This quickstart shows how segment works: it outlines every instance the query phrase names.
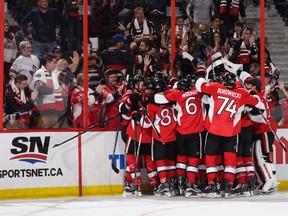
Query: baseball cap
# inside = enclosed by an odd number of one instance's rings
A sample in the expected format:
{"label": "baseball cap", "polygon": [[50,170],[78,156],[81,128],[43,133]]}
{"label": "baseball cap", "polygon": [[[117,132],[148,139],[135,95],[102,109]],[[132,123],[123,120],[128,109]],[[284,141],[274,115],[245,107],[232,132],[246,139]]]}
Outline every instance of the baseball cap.
{"label": "baseball cap", "polygon": [[55,52],[62,52],[62,48],[58,45],[54,45],[56,46],[53,46],[52,50],[53,54]]}
{"label": "baseball cap", "polygon": [[114,36],[113,34],[112,40],[113,44],[116,44],[118,42],[124,41],[123,42],[127,40],[128,39],[120,34],[115,34]]}
{"label": "baseball cap", "polygon": [[251,85],[256,87],[257,91],[261,91],[262,84],[260,79],[255,77],[254,77],[250,79],[246,79],[245,82],[246,83],[251,84]]}

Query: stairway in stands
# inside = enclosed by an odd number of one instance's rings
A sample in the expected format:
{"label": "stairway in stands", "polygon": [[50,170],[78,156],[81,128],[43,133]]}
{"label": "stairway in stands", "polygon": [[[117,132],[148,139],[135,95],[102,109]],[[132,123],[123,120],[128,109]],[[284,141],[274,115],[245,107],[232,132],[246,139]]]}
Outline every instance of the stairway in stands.
{"label": "stairway in stands", "polygon": [[[272,61],[276,66],[276,67],[280,69],[280,80],[284,81],[286,86],[288,86],[288,26],[286,26],[282,20],[282,18],[277,11],[274,4],[270,4],[265,9],[265,35],[268,39],[268,44],[267,48],[270,52],[270,54]],[[246,10],[246,14],[248,27],[252,27],[257,26],[259,35],[260,33],[260,7],[255,7],[251,4],[248,4]]]}

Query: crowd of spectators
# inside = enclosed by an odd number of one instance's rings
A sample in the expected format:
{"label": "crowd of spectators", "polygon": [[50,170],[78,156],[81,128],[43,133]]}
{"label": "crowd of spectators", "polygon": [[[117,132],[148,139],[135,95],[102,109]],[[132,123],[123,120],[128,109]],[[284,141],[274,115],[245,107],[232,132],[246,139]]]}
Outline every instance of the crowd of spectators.
{"label": "crowd of spectators", "polygon": [[[89,88],[89,99],[88,106],[94,117],[89,117],[89,125],[99,124],[102,128],[117,129],[117,122],[107,121],[117,113],[117,102],[127,87],[129,79],[136,74],[169,80],[173,74],[178,78],[193,74],[198,70],[207,70],[208,75],[212,64],[212,71],[217,70],[217,63],[216,58],[220,56],[238,64],[243,64],[245,70],[253,76],[260,76],[259,61],[260,50],[259,43],[260,39],[256,28],[252,28],[247,25],[244,0],[227,1],[213,0],[179,0],[176,4],[177,9],[176,32],[171,32],[170,19],[170,0],[89,0],[89,37],[98,38],[97,46],[89,40],[88,66]],[[83,58],[87,56],[83,54],[83,0],[31,0],[17,1],[8,1],[8,12],[19,25],[9,26],[9,22],[5,19],[4,48],[5,110],[4,127],[8,129],[39,128],[60,128],[83,127],[83,98],[85,94],[83,86]],[[280,71],[272,62],[268,49],[266,49],[265,60],[265,71],[267,79],[265,83],[267,97],[271,99],[271,107],[279,108],[279,87],[283,90],[283,83],[279,86],[278,80]],[[174,62],[171,58],[171,34],[176,34],[176,57]],[[281,124],[285,125],[282,116],[276,115]],[[29,121],[22,117],[25,113],[28,117]],[[252,1],[256,7],[257,1]]]}

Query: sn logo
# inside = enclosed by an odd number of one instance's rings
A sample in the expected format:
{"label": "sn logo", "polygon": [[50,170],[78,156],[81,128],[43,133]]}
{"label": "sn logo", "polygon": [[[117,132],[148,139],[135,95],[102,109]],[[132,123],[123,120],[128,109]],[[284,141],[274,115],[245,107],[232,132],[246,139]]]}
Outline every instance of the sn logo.
{"label": "sn logo", "polygon": [[41,137],[29,137],[31,138],[23,137],[17,137],[12,140],[12,146],[15,148],[11,148],[10,152],[15,156],[9,160],[13,160],[17,159],[20,161],[25,161],[33,164],[37,162],[46,163],[49,148],[50,138],[51,137],[44,137],[44,139],[42,142]]}

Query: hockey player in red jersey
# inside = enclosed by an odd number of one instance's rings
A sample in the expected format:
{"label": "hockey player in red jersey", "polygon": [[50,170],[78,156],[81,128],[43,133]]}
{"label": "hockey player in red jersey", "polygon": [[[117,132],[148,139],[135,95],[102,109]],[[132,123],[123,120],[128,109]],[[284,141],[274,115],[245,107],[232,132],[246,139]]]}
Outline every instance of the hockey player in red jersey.
{"label": "hockey player in red jersey", "polygon": [[[236,152],[237,158],[237,164],[236,168],[235,179],[233,187],[233,191],[234,191],[236,196],[240,197],[247,196],[253,196],[253,186],[255,181],[254,174],[255,176],[254,167],[252,156],[252,122],[249,116],[248,111],[249,107],[245,107],[245,109],[242,113],[241,118],[241,131],[239,135],[239,139],[237,153]],[[236,82],[236,88],[241,88],[247,89],[247,85],[244,81],[252,78],[250,74],[244,71],[241,72],[240,74],[239,81]]]}
{"label": "hockey player in red jersey", "polygon": [[[157,196],[167,196],[169,197],[175,194],[173,182],[175,178],[176,174],[176,136],[175,132],[176,126],[176,118],[174,112],[174,110],[170,104],[156,105],[157,104],[148,103],[147,108],[147,116],[143,115],[145,116],[141,119],[144,123],[143,127],[153,127],[152,134],[153,139],[152,144],[153,160],[157,168],[157,172],[160,180],[160,184],[155,194]],[[156,94],[164,95],[166,90],[166,86],[164,81],[160,79],[155,82],[154,90]]]}
{"label": "hockey player in red jersey", "polygon": [[263,193],[267,193],[276,192],[278,185],[276,177],[276,172],[275,167],[270,157],[270,154],[273,150],[274,134],[277,130],[277,125],[274,119],[270,113],[270,111],[267,100],[265,97],[265,94],[263,90],[261,90],[262,84],[260,78],[252,78],[245,81],[251,85],[247,87],[256,93],[259,97],[265,106],[264,112],[254,108],[249,114],[252,121],[253,135],[253,150],[252,148],[256,175],[257,177],[256,188],[256,192]]}
{"label": "hockey player in red jersey", "polygon": [[[203,95],[195,89],[196,76],[188,76],[189,80],[183,79],[178,82],[176,91],[170,91],[164,95],[156,94],[154,99],[157,104],[161,103],[176,102],[177,118],[176,136],[177,138],[177,160],[176,167],[178,188],[181,195],[185,194],[186,197],[198,196],[202,192],[195,186],[201,154],[202,142],[202,133],[204,130],[203,113],[201,100]],[[185,186],[186,180],[187,176],[187,183]]]}
{"label": "hockey player in red jersey", "polygon": [[141,114],[143,110],[141,112],[142,106],[142,96],[144,93],[145,88],[144,83],[144,78],[138,75],[137,75],[132,79],[133,89],[128,91],[123,96],[119,108],[121,115],[125,117],[125,121],[128,123],[127,128],[127,134],[128,138],[125,149],[127,166],[126,170],[125,181],[123,196],[142,196],[141,187],[142,183],[140,165],[140,160],[143,156],[146,166],[146,170],[150,180],[150,184],[156,191],[157,181],[157,174],[155,165],[151,157],[151,145],[152,139],[151,132],[151,128],[143,127],[143,124],[140,124]]}
{"label": "hockey player in red jersey", "polygon": [[241,125],[241,114],[244,109],[244,105],[248,104],[259,108],[263,108],[263,104],[260,100],[259,97],[250,95],[245,89],[235,88],[236,79],[236,75],[227,71],[223,77],[223,83],[209,83],[203,78],[199,78],[196,83],[196,87],[197,91],[212,95],[209,99],[209,108],[207,117],[205,121],[205,127],[207,131],[205,146],[205,160],[208,184],[209,184],[203,191],[202,195],[206,197],[220,197],[217,186],[217,168],[218,156],[221,149],[223,153],[224,173],[225,198],[231,198],[234,196],[232,192],[232,185],[235,179],[236,159],[236,151]]}
{"label": "hockey player in red jersey", "polygon": [[253,194],[253,187],[255,181],[254,174],[255,176],[255,171],[252,156],[252,122],[249,116],[247,111],[246,110],[242,113],[241,120],[241,131],[239,135],[239,141],[237,155],[237,159],[236,176],[234,184],[234,190],[236,195],[239,196],[252,196]]}

